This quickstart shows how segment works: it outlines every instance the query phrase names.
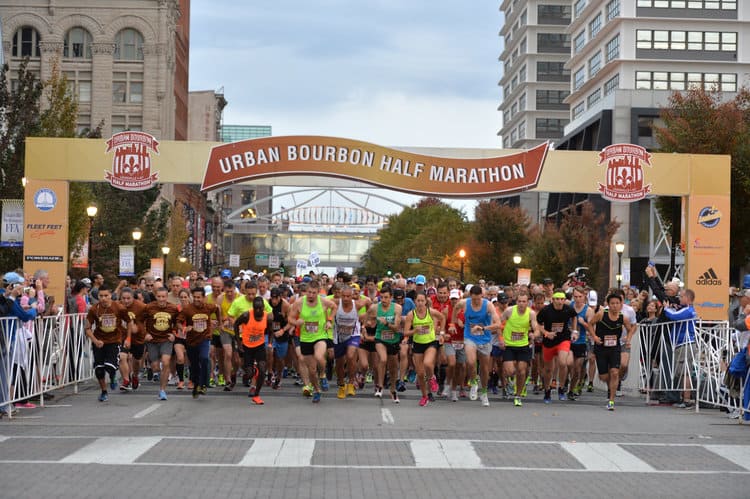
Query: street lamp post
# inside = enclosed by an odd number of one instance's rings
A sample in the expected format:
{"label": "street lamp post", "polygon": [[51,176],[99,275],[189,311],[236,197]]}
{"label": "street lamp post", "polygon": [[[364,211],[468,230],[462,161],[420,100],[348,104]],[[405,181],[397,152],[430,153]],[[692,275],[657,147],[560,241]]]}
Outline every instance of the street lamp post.
{"label": "street lamp post", "polygon": [[94,219],[98,211],[98,207],[92,204],[86,208],[86,212],[89,219],[88,247],[88,277],[90,278],[92,275],[92,261],[93,257],[92,240],[93,227]]}
{"label": "street lamp post", "polygon": [[134,241],[133,262],[133,271],[137,274],[137,245],[138,241],[142,238],[143,233],[142,233],[141,229],[136,227],[132,231],[132,237]]}
{"label": "street lamp post", "polygon": [[210,276],[211,262],[211,256],[212,244],[209,240],[205,243],[206,257],[205,270],[208,278]]}
{"label": "street lamp post", "polygon": [[165,283],[168,276],[167,271],[167,258],[170,251],[170,247],[164,245],[161,249],[163,256],[163,272],[164,276],[163,277]]}
{"label": "street lamp post", "polygon": [[516,276],[516,281],[518,281],[518,268],[522,260],[522,258],[519,254],[515,254],[512,258],[513,262],[515,266],[517,275]]}
{"label": "street lamp post", "polygon": [[460,249],[458,255],[459,253],[460,261],[460,273],[459,277],[461,282],[462,285],[464,281],[464,266],[465,262],[466,252],[464,249]]}
{"label": "street lamp post", "polygon": [[615,249],[617,253],[618,257],[618,270],[616,278],[619,290],[622,286],[622,282],[623,278],[622,271],[622,256],[624,252],[625,248],[625,243],[621,242],[617,242],[615,245]]}

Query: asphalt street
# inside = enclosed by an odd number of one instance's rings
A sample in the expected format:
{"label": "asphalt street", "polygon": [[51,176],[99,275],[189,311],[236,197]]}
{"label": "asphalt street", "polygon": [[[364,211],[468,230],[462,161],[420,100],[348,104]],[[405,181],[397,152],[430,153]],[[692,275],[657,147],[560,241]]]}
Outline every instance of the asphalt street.
{"label": "asphalt street", "polygon": [[0,420],[0,497],[132,497],[136,494],[191,497],[398,497],[448,497],[507,494],[517,497],[750,497],[750,425],[728,419],[717,410],[690,411],[671,407],[647,406],[637,397],[618,398],[615,412],[606,411],[602,386],[578,400],[543,404],[541,395],[529,395],[520,408],[498,396],[491,396],[489,409],[465,398],[455,403],[443,399],[419,408],[417,391],[411,384],[398,403],[373,398],[370,386],[348,400],[337,400],[334,385],[318,405],[301,396],[298,388],[287,379],[278,392],[264,386],[265,406],[253,406],[243,386],[227,393],[215,388],[195,401],[189,392],[169,387],[168,401],[157,401],[157,386],[145,381],[137,392],[111,393],[109,402],[99,403],[93,382],[80,386],[77,394],[70,388],[62,390],[42,408],[22,409],[17,418]]}

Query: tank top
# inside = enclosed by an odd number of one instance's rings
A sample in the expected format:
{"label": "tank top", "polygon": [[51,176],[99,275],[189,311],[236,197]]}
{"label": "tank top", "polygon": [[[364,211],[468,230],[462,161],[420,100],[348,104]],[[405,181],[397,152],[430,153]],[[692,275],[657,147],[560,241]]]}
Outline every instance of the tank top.
{"label": "tank top", "polygon": [[302,298],[302,305],[300,313],[300,318],[304,323],[300,329],[300,342],[310,343],[327,338],[327,333],[325,329],[326,318],[323,309],[321,297],[318,295],[316,305],[312,307],[308,305],[308,301],[306,297]]}
{"label": "tank top", "polygon": [[376,327],[376,339],[386,343],[394,344],[400,342],[401,334],[392,330],[389,326],[395,323],[395,303],[392,302],[387,310],[383,310],[382,303],[378,303],[377,310],[377,318],[384,317],[388,325],[384,325],[378,320]]}
{"label": "tank top", "polygon": [[241,333],[243,345],[249,348],[253,348],[263,345],[265,341],[265,335],[268,317],[266,313],[263,314],[263,318],[260,320],[256,320],[251,310],[248,314],[248,322],[247,322],[241,326]]}
{"label": "tank top", "polygon": [[352,309],[348,312],[343,311],[342,300],[339,300],[339,302],[335,318],[334,325],[335,332],[334,339],[334,343],[341,343],[345,342],[354,336],[360,336],[360,330],[359,315],[356,307],[352,304]]}
{"label": "tank top", "polygon": [[624,322],[622,313],[621,312],[616,320],[611,319],[607,311],[596,325],[596,334],[602,341],[602,345],[596,345],[597,348],[614,348],[619,349],[620,345],[619,339]]}
{"label": "tank top", "polygon": [[436,337],[435,333],[434,322],[429,310],[426,311],[425,317],[421,318],[419,317],[416,308],[413,312],[412,327],[414,331],[413,342],[417,344],[428,344],[434,342]]}
{"label": "tank top", "polygon": [[[228,311],[231,306],[232,300],[227,299],[225,294],[223,300],[222,298],[221,307],[222,317],[225,318],[229,317]],[[224,327],[222,324],[221,331],[234,336],[234,331],[232,327]]]}
{"label": "tank top", "polygon": [[512,306],[511,313],[505,324],[503,331],[503,337],[506,347],[529,347],[530,316],[530,309],[528,306],[523,314],[519,314],[516,306]]}
{"label": "tank top", "polygon": [[283,301],[279,301],[278,306],[272,306],[273,321],[272,324],[272,330],[274,334],[274,340],[281,343],[288,341],[289,337],[288,331],[285,331],[280,337],[276,338],[275,335],[276,332],[286,327],[287,323],[287,318],[283,315],[282,311]]}
{"label": "tank top", "polygon": [[[586,337],[587,331],[585,327],[578,321],[578,318],[576,318],[576,328],[579,333],[578,339],[572,344],[582,345],[580,344],[586,344]],[[577,317],[580,317],[581,319],[586,320],[586,315],[588,308],[588,304],[584,304],[583,310],[577,313]]]}
{"label": "tank top", "polygon": [[[479,311],[472,310],[471,299],[467,298],[465,302],[464,313],[465,318],[464,331],[464,338],[469,340],[478,345],[483,345],[491,342],[491,332],[485,328],[491,324],[491,315],[488,309],[490,305],[488,300],[482,298],[482,303]],[[476,334],[471,331],[471,326],[480,325],[484,327],[481,333]]]}

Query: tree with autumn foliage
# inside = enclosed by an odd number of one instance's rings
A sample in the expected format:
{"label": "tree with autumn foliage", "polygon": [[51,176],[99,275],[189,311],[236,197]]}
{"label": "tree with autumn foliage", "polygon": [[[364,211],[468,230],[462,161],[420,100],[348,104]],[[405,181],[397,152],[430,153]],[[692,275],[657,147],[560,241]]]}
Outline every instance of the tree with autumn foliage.
{"label": "tree with autumn foliage", "polygon": [[725,99],[721,92],[697,88],[682,92],[675,92],[670,96],[669,106],[661,110],[661,117],[664,123],[663,127],[655,126],[654,130],[661,152],[731,155],[731,182],[730,263],[733,276],[742,267],[747,265],[750,257],[750,233],[747,229],[743,214],[750,212],[750,90],[743,88],[730,100]]}

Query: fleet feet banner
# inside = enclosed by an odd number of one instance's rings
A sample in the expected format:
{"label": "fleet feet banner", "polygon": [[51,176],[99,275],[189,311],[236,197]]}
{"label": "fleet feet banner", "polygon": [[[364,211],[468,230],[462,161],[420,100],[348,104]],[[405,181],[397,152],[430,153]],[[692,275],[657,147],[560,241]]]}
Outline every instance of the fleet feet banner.
{"label": "fleet feet banner", "polygon": [[316,175],[350,179],[377,186],[419,195],[447,197],[483,197],[512,194],[534,188],[538,183],[549,144],[545,143],[529,150],[502,156],[470,159],[441,157],[412,153],[355,140],[330,137],[304,136],[284,136],[254,139],[215,146],[211,150],[201,190],[208,190],[242,181],[250,181],[273,176]]}

